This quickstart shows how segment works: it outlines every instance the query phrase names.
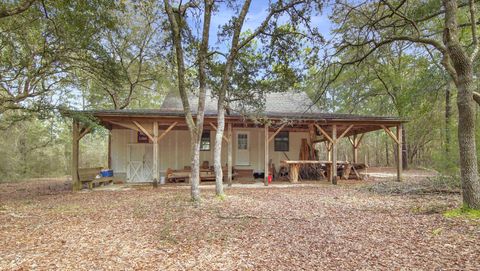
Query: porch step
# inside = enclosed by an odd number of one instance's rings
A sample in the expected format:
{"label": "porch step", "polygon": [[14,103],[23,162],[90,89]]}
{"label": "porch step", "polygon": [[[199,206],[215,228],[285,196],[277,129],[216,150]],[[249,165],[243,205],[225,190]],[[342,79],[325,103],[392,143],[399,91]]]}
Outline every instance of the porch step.
{"label": "porch step", "polygon": [[236,170],[237,176],[235,177],[240,178],[253,178],[253,169],[239,169],[237,168]]}

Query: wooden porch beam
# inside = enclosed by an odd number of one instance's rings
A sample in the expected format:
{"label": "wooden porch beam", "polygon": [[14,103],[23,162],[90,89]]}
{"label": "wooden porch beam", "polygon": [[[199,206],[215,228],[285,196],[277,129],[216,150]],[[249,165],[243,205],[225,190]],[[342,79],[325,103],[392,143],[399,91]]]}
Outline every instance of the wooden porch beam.
{"label": "wooden porch beam", "polygon": [[381,125],[381,126],[390,137],[398,144],[399,144],[399,141],[397,137],[389,128],[383,125]]}
{"label": "wooden porch beam", "polygon": [[[158,142],[172,130],[177,124],[177,122],[175,122],[171,124],[158,138]],[[158,127],[158,122],[156,122],[157,124],[157,129]]]}
{"label": "wooden porch beam", "polygon": [[[217,127],[211,122],[209,123],[212,128],[216,131],[217,131]],[[222,137],[224,141],[225,140],[228,144],[229,140],[223,133]]]}
{"label": "wooden porch beam", "polygon": [[363,138],[364,134],[363,132],[361,135],[360,133],[360,137],[357,137],[357,134],[353,135],[353,139],[349,137],[348,139],[352,146],[353,159],[353,163],[357,163],[358,161],[358,149]]}
{"label": "wooden porch beam", "polygon": [[92,129],[91,127],[87,127],[82,129],[81,130],[78,136],[77,140],[81,140],[85,135],[89,133]]}
{"label": "wooden porch beam", "polygon": [[287,123],[282,124],[276,131],[275,131],[273,135],[268,138],[268,142],[272,141],[275,136],[284,128]]}
{"label": "wooden porch beam", "polygon": [[153,142],[154,140],[153,136],[148,133],[148,132],[141,124],[136,121],[132,121],[149,139]]}
{"label": "wooden porch beam", "polygon": [[352,124],[350,125],[349,125],[345,131],[338,137],[336,141],[340,140],[341,139],[352,129],[354,125]]}
{"label": "wooden porch beam", "polygon": [[365,134],[366,133],[362,133],[358,139],[357,140],[356,145],[355,143],[355,148],[358,148],[360,145],[363,138]]}
{"label": "wooden porch beam", "polygon": [[314,124],[319,131],[320,132],[324,135],[324,136],[329,142],[334,143],[333,139],[328,135],[328,133],[317,124],[316,123]]}
{"label": "wooden porch beam", "polygon": [[131,126],[131,125],[119,122],[109,121],[111,123],[128,129],[140,132],[142,131],[134,125]]}

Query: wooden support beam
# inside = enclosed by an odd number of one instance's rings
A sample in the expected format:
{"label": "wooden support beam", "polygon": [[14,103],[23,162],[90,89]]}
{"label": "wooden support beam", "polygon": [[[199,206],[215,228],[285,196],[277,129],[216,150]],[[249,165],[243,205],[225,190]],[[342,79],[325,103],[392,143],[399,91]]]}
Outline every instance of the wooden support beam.
{"label": "wooden support beam", "polygon": [[126,128],[132,130],[140,132],[142,132],[137,126],[133,124],[134,125],[127,123],[118,122],[112,121],[108,121],[112,124]]}
{"label": "wooden support beam", "polygon": [[232,171],[232,164],[233,166],[232,159],[232,143],[233,145],[232,138],[232,124],[230,123],[228,123],[227,134],[228,139],[227,144],[227,174],[228,178],[227,180],[229,188],[231,185],[232,187],[232,176],[233,178]]}
{"label": "wooden support beam", "polygon": [[355,147],[358,148],[360,145],[363,138],[365,134],[363,132],[357,140]]}
{"label": "wooden support beam", "polygon": [[402,125],[398,125],[396,130],[397,134],[396,136],[398,140],[397,141],[397,181],[401,181],[402,179],[402,172],[403,168],[402,165],[403,165],[402,161],[403,157],[402,152]]}
{"label": "wooden support beam", "polygon": [[352,124],[353,125],[349,125],[345,131],[336,139],[338,143],[338,140],[342,139],[351,129],[351,127],[352,129],[354,125]]}
{"label": "wooden support beam", "polygon": [[268,124],[265,124],[264,131],[265,149],[264,166],[264,185],[268,187],[269,164],[269,128]]}
{"label": "wooden support beam", "polygon": [[319,132],[323,134],[323,135],[329,142],[333,143],[333,139],[328,135],[328,133],[317,124],[314,124],[319,131]]}
{"label": "wooden support beam", "polygon": [[[172,130],[177,124],[177,122],[175,122],[171,124],[158,138],[158,142]],[[158,127],[158,121],[157,123],[157,129]]]}
{"label": "wooden support beam", "polygon": [[349,137],[349,139],[352,144],[352,161],[353,163],[357,163],[358,159],[358,149],[356,145],[357,145],[357,135],[353,135],[353,142]]}
{"label": "wooden support beam", "polygon": [[81,130],[78,136],[77,140],[81,140],[85,135],[89,133],[92,129],[91,127],[87,127],[82,129]]}
{"label": "wooden support beam", "polygon": [[159,163],[159,139],[160,141],[159,135],[159,131],[158,122],[154,120],[153,127],[153,141],[152,139],[153,145],[153,164],[152,168],[153,176],[153,186],[156,187],[160,178]]}
{"label": "wooden support beam", "polygon": [[[209,123],[212,128],[216,131],[217,131],[217,127],[211,122]],[[223,140],[228,143],[228,138],[224,135],[222,135]]]}
{"label": "wooden support beam", "polygon": [[332,176],[332,184],[336,185],[337,183],[337,139],[337,125],[334,124],[332,127],[332,174],[329,176]]}
{"label": "wooden support beam", "polygon": [[132,121],[135,125],[138,128],[153,142],[154,140],[153,136],[148,133],[148,132],[141,124],[136,121]]}
{"label": "wooden support beam", "polygon": [[398,145],[399,141],[396,135],[387,127],[383,125],[381,125],[381,126],[390,137],[391,137]]}
{"label": "wooden support beam", "polygon": [[108,132],[108,168],[111,169],[112,167],[112,155],[111,157],[112,151],[112,133],[110,129]]}
{"label": "wooden support beam", "polygon": [[353,141],[351,137],[348,137],[349,142],[351,143],[352,147],[355,147],[356,137],[356,135],[353,135]]}
{"label": "wooden support beam", "polygon": [[73,191],[77,191],[81,189],[81,184],[79,180],[78,170],[79,162],[79,141],[78,139],[80,134],[78,121],[74,120],[73,119],[72,128],[72,158],[71,162],[72,162],[71,166],[72,184]]}
{"label": "wooden support beam", "polygon": [[352,146],[353,158],[353,163],[357,163],[358,161],[358,149],[360,145],[362,139],[364,135],[365,134],[361,134],[360,137],[357,137],[356,133],[354,136],[353,134],[353,140],[349,136],[349,140]]}
{"label": "wooden support beam", "polygon": [[276,131],[275,131],[273,135],[269,137],[268,142],[272,141],[277,134],[284,128],[287,123],[282,124]]}

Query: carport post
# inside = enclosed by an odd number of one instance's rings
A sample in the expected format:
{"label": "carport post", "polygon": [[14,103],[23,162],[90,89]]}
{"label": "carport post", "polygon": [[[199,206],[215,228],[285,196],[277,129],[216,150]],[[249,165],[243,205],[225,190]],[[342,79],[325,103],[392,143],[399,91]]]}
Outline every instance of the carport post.
{"label": "carport post", "polygon": [[267,122],[265,125],[265,152],[264,169],[265,167],[264,174],[264,185],[267,186],[268,186],[269,164],[269,126]]}
{"label": "carport post", "polygon": [[332,175],[332,184],[336,185],[337,183],[337,126],[335,123],[332,127],[332,171],[331,177]]}
{"label": "carport post", "polygon": [[158,186],[158,182],[160,178],[159,173],[159,142],[158,137],[159,139],[158,122],[154,120],[153,127],[153,175],[153,186],[156,187]]}
{"label": "carport post", "polygon": [[233,145],[232,138],[232,124],[228,122],[227,135],[228,140],[227,145],[227,175],[228,179],[227,180],[229,188],[231,185],[232,187],[232,143]]}
{"label": "carport post", "polygon": [[397,126],[396,132],[397,144],[397,181],[401,181],[402,179],[402,164],[403,166],[402,157],[403,159],[402,150],[402,125],[400,124],[398,125]]}
{"label": "carport post", "polygon": [[353,139],[352,150],[353,154],[352,152],[352,161],[353,163],[357,163],[358,157],[358,152],[357,139],[357,135],[355,135],[357,134],[353,135]]}
{"label": "carport post", "polygon": [[79,140],[80,132],[79,125],[78,121],[74,120],[73,119],[72,126],[72,162],[71,167],[72,181],[72,185],[73,191],[77,191],[81,189],[80,185],[78,172],[79,160]]}

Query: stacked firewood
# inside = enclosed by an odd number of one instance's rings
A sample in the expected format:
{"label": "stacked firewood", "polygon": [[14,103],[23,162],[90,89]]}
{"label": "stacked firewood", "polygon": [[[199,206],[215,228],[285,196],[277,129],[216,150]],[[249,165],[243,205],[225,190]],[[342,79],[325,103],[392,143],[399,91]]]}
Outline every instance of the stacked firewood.
{"label": "stacked firewood", "polygon": [[[316,180],[324,178],[324,168],[319,164],[305,164],[300,167],[299,174],[300,178],[306,180],[304,179]],[[302,139],[300,151],[299,156],[299,160],[317,160],[316,152],[312,145],[308,143],[307,139]]]}

